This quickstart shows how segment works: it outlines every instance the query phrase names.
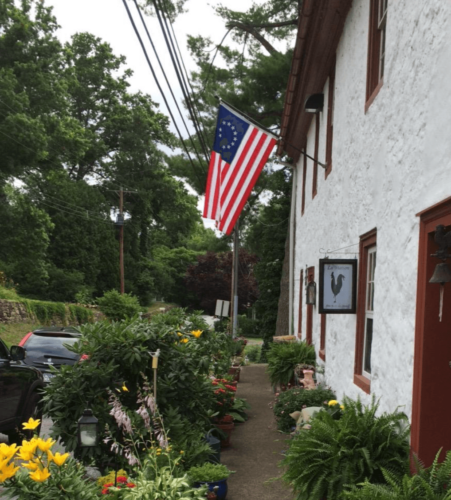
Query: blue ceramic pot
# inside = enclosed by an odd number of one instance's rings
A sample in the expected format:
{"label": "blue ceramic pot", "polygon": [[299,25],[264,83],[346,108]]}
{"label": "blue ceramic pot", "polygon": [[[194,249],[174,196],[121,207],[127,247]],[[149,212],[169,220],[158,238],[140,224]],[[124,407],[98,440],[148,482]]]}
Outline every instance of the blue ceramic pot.
{"label": "blue ceramic pot", "polygon": [[219,487],[217,488],[216,493],[218,500],[223,500],[226,498],[228,489],[227,483],[227,479],[224,479],[219,481],[213,482],[203,482],[195,483],[195,487],[199,487],[204,484],[208,485],[209,492],[210,491],[214,491],[214,487]]}

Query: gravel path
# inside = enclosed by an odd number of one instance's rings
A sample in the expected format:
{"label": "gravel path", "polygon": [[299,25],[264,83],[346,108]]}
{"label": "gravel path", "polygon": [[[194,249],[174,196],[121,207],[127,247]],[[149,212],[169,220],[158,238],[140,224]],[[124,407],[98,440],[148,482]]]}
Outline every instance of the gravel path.
{"label": "gravel path", "polygon": [[287,449],[286,436],[277,431],[272,410],[269,405],[274,398],[273,392],[266,372],[266,365],[257,364],[243,367],[241,373],[237,395],[247,400],[252,407],[248,412],[250,418],[247,422],[236,426],[231,437],[231,448],[221,450],[221,462],[236,472],[229,477],[227,500],[292,500],[294,496],[291,491],[281,480],[271,481],[281,475],[282,470],[278,465],[282,457],[282,451]]}

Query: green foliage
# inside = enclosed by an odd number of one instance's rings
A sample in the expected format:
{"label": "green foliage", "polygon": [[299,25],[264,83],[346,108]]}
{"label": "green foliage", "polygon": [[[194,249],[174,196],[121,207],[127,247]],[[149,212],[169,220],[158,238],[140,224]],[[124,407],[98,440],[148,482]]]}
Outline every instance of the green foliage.
{"label": "green foliage", "polygon": [[112,290],[105,293],[103,297],[98,298],[97,302],[102,313],[109,319],[118,321],[135,316],[141,309],[138,299],[135,297],[126,293],[122,294],[116,290]]}
{"label": "green foliage", "polygon": [[230,331],[230,319],[227,317],[223,317],[214,322],[214,328],[216,332],[221,332],[225,333],[229,331]]}
{"label": "green foliage", "polygon": [[301,342],[285,343],[272,343],[269,350],[266,355],[268,360],[268,366],[267,371],[272,385],[280,384],[287,385],[293,377],[296,365],[303,364],[315,365],[316,361],[316,355],[314,346],[302,341]]}
{"label": "green foliage", "polygon": [[36,317],[39,322],[43,324],[49,324],[53,321],[61,322],[62,324],[66,324],[66,308],[64,303],[40,301],[34,300],[22,299],[21,301],[25,306],[30,316]]}
{"label": "green foliage", "polygon": [[[81,451],[77,448],[77,420],[88,405],[99,420],[101,428],[114,430],[116,426],[106,394],[107,388],[115,393],[125,384],[129,391],[121,394],[123,404],[132,411],[136,409],[137,391],[142,382],[142,374],[153,381],[153,372],[149,354],[160,349],[158,368],[157,404],[171,438],[183,435],[182,423],[185,431],[189,426],[194,433],[185,432],[187,436],[203,433],[210,428],[210,418],[213,413],[213,393],[211,383],[207,376],[212,368],[214,358],[221,350],[223,339],[208,330],[203,332],[199,338],[195,338],[183,325],[184,321],[175,328],[138,319],[119,322],[101,322],[82,326],[83,338],[71,349],[80,354],[85,354],[90,357],[82,363],[62,367],[46,388],[44,411],[54,422],[52,431],[54,436],[59,436],[67,451],[73,451],[84,460],[89,461],[92,457],[101,465],[107,463],[111,454],[109,445],[102,441],[98,447]],[[183,415],[183,422],[174,416],[178,414]]]}
{"label": "green foliage", "polygon": [[257,319],[248,318],[246,315],[240,315],[238,319],[238,323],[239,327],[240,335],[247,338],[257,337],[261,337],[261,322]]}
{"label": "green foliage", "polygon": [[351,491],[343,493],[342,498],[352,500],[451,500],[451,452],[447,452],[445,461],[439,463],[440,450],[437,454],[431,467],[425,468],[419,463],[416,464],[417,474],[411,475],[408,466],[403,476],[395,474],[388,470],[382,469],[385,484],[373,484],[368,481],[358,485],[354,485]]}
{"label": "green foliage", "polygon": [[142,473],[135,482],[136,486],[128,491],[126,498],[132,500],[152,500],[156,499],[167,500],[205,500],[206,488],[193,488],[190,484],[188,474],[181,477],[175,477],[169,467],[161,467],[158,472],[158,476],[154,479],[148,479]]}
{"label": "green foliage", "polygon": [[52,467],[50,476],[44,483],[33,481],[30,477],[29,470],[22,469],[15,475],[14,480],[8,481],[8,486],[6,490],[3,494],[6,498],[21,500],[94,500],[98,498],[98,488],[95,483],[85,479],[85,469],[77,462],[73,459],[69,458],[63,467]]}
{"label": "green foliage", "polygon": [[248,416],[246,410],[250,409],[251,407],[247,401],[243,398],[235,397],[231,411],[227,413],[233,417],[234,422],[244,422],[248,420]]}
{"label": "green foliage", "polygon": [[79,306],[73,305],[69,305],[68,308],[69,308],[70,316],[71,323],[75,323],[82,324],[92,321],[94,316],[92,311],[86,308]]}
{"label": "green foliage", "polygon": [[214,482],[222,480],[228,478],[231,472],[225,465],[219,464],[214,464],[208,462],[200,466],[189,468],[188,474],[192,481],[196,483],[205,482]]}
{"label": "green foliage", "polygon": [[12,288],[6,288],[2,286],[0,286],[0,299],[8,300],[13,301],[18,301],[19,297],[16,291]]}
{"label": "green foliage", "polygon": [[256,345],[247,345],[244,350],[244,354],[248,357],[249,361],[257,363],[260,361],[261,347],[262,346]]}
{"label": "green foliage", "polygon": [[408,419],[403,413],[397,412],[376,416],[378,406],[373,398],[371,405],[365,407],[361,402],[345,398],[343,402],[345,407],[342,418],[336,421],[328,412],[322,411],[318,412],[311,421],[311,428],[302,432],[292,440],[287,455],[282,462],[287,468],[283,476],[285,481],[292,485],[299,499],[318,500],[325,498],[329,500],[337,500],[347,485],[354,485],[366,480],[377,483],[384,481],[383,469],[389,470],[394,474],[402,474],[405,470],[409,455],[409,432]]}
{"label": "green foliage", "polygon": [[277,396],[273,408],[277,423],[278,429],[283,432],[290,432],[295,423],[290,414],[296,411],[300,411],[305,407],[318,406],[322,406],[324,402],[336,398],[335,394],[330,388],[326,388],[319,385],[315,390],[306,390],[302,388],[296,387],[281,393]]}

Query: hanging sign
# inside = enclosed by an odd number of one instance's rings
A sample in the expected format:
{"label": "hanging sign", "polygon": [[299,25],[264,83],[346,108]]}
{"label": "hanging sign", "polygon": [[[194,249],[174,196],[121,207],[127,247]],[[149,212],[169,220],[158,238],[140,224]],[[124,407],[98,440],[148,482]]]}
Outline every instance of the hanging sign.
{"label": "hanging sign", "polygon": [[319,284],[319,307],[318,312],[321,314],[356,314],[356,288],[357,266],[357,259],[320,259],[319,266],[319,273],[320,277]]}

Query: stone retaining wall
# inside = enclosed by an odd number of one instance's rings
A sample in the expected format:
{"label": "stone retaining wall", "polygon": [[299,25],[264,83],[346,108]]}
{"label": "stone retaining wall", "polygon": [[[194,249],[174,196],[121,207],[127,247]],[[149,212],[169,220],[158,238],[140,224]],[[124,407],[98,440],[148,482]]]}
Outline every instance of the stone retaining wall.
{"label": "stone retaining wall", "polygon": [[30,321],[30,316],[29,318],[28,312],[24,304],[17,302],[10,301],[4,300],[0,300],[0,324],[13,323],[25,323]]}

